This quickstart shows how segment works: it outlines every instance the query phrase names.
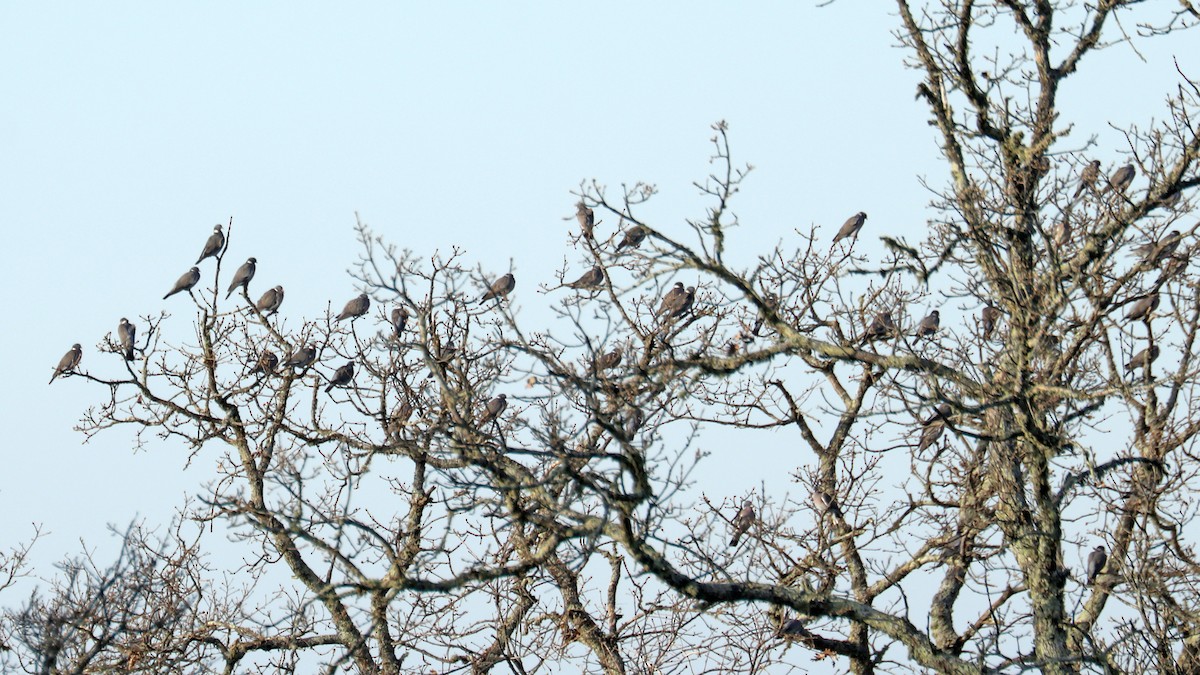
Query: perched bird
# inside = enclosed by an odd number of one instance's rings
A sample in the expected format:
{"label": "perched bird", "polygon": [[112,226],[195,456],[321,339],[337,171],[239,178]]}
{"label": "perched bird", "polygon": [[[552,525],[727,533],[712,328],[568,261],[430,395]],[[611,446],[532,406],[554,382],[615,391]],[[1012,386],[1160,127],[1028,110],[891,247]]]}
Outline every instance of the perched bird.
{"label": "perched bird", "polygon": [[361,293],[346,303],[342,311],[334,320],[341,321],[348,318],[352,319],[360,317],[366,314],[370,306],[370,299],[366,293]]}
{"label": "perched bird", "polygon": [[1105,566],[1107,561],[1107,556],[1105,546],[1097,546],[1089,555],[1086,566],[1087,585],[1092,585]]}
{"label": "perched bird", "polygon": [[590,238],[593,236],[594,219],[594,211],[586,206],[584,202],[581,201],[577,203],[576,217],[581,227],[581,234]]}
{"label": "perched bird", "polygon": [[823,490],[815,489],[812,492],[813,503],[819,516],[823,517],[826,514],[832,515],[836,517],[842,517],[842,513],[835,500],[832,496]]}
{"label": "perched bird", "polygon": [[1052,235],[1055,248],[1062,249],[1069,243],[1072,231],[1071,225],[1068,220],[1064,218],[1055,224]]}
{"label": "perched bird", "polygon": [[950,405],[946,403],[941,403],[936,409],[932,415],[926,419],[922,421],[922,425],[928,425],[939,419],[944,421],[949,419],[952,414],[952,409]]}
{"label": "perched bird", "polygon": [[177,293],[185,291],[190,291],[198,282],[200,278],[200,272],[198,267],[193,266],[178,279],[173,287],[167,294],[163,296],[164,300]]}
{"label": "perched bird", "polygon": [[625,248],[638,248],[648,234],[648,230],[639,225],[636,225],[625,231],[623,238],[618,244],[616,248],[618,252]]}
{"label": "perched bird", "polygon": [[917,450],[919,452],[923,451],[929,447],[934,443],[943,435],[946,422],[941,416],[936,416],[925,423],[919,442]]}
{"label": "perched bird", "polygon": [[1169,209],[1174,210],[1179,203],[1182,197],[1182,190],[1176,190],[1162,197],[1160,204],[1162,206]]}
{"label": "perched bird", "polygon": [[848,218],[833,239],[834,246],[841,240],[848,237],[852,237],[856,238],[857,232],[861,229],[867,218],[867,214],[861,211]]}
{"label": "perched bird", "polygon": [[1160,264],[1173,254],[1181,242],[1183,234],[1178,230],[1173,230],[1157,242],[1150,242],[1135,248],[1135,252],[1142,256],[1141,264],[1152,266]]}
{"label": "perched bird", "polygon": [[126,361],[134,361],[134,347],[136,332],[136,327],[125,318],[121,318],[117,331],[118,336]]}
{"label": "perched bird", "polygon": [[659,308],[656,312],[656,316],[661,317],[675,318],[683,315],[690,309],[694,301],[694,287],[684,288],[682,282],[676,282],[673,288],[664,295]]}
{"label": "perched bird", "polygon": [[1085,166],[1080,175],[1080,182],[1072,199],[1078,198],[1084,190],[1093,188],[1099,177],[1101,167],[1099,160],[1092,159]]}
{"label": "perched bird", "polygon": [[326,388],[324,392],[329,393],[335,387],[341,387],[350,383],[353,378],[354,372],[354,362],[350,361],[337,369]]}
{"label": "perched bird", "polygon": [[404,330],[404,324],[408,323],[408,311],[401,306],[391,311],[391,327],[396,329],[396,337],[400,337],[400,335]]}
{"label": "perched bird", "polygon": [[500,414],[506,409],[507,405],[506,394],[502,393],[488,401],[478,424],[483,425],[497,419]]}
{"label": "perched bird", "polygon": [[508,273],[497,279],[490,285],[489,289],[482,297],[479,302],[481,304],[491,299],[498,299],[507,296],[515,287],[515,278],[512,273]]}
{"label": "perched bird", "polygon": [[622,426],[622,430],[626,439],[631,440],[634,438],[644,423],[644,414],[640,408],[632,407],[626,414]]}
{"label": "perched bird", "polygon": [[264,350],[260,355],[255,366],[250,373],[262,373],[266,375],[273,374],[278,364],[278,358],[271,350]]}
{"label": "perched bird", "polygon": [[197,265],[205,259],[209,257],[214,257],[221,251],[225,243],[225,238],[222,232],[222,226],[218,223],[214,228],[214,232],[208,238],[199,257],[196,262]]}
{"label": "perched bird", "polygon": [[1124,193],[1132,183],[1136,175],[1136,168],[1131,164],[1126,164],[1115,171],[1109,178],[1109,188],[1114,191]]}
{"label": "perched bird", "polygon": [[937,333],[940,326],[940,311],[935,309],[920,322],[916,330],[915,336],[917,340],[925,337],[929,337]]}
{"label": "perched bird", "polygon": [[76,342],[72,347],[60,360],[49,382],[52,383],[56,378],[65,373],[73,372],[80,362],[82,354],[81,345]]}
{"label": "perched bird", "polygon": [[1125,371],[1131,373],[1139,368],[1144,369],[1157,359],[1160,353],[1160,349],[1156,344],[1146,349],[1143,349],[1133,356],[1129,362],[1125,365]]}
{"label": "perched bird", "polygon": [[786,640],[794,639],[798,637],[802,637],[810,634],[803,622],[797,618],[791,618],[783,623],[777,632],[778,636]]}
{"label": "perched bird", "polygon": [[1160,296],[1157,292],[1144,298],[1136,303],[1127,314],[1125,318],[1132,321],[1140,320],[1149,321],[1153,313],[1160,304]]}
{"label": "perched bird", "polygon": [[736,547],[742,535],[746,533],[756,520],[756,515],[751,501],[745,500],[741,508],[732,520],[733,532],[730,547]]}
{"label": "perched bird", "polygon": [[292,367],[296,369],[302,369],[312,364],[316,357],[317,350],[315,346],[306,344],[296,349],[283,363],[283,367]]}
{"label": "perched bird", "polygon": [[1001,315],[1001,311],[995,307],[989,304],[984,307],[981,313],[982,335],[984,341],[989,341],[996,327],[997,322]]}
{"label": "perched bird", "polygon": [[256,258],[250,257],[247,261],[240,266],[236,271],[227,292],[227,299],[237,287],[242,287],[245,292],[248,292],[248,285],[254,276],[256,269]]}
{"label": "perched bird", "polygon": [[895,332],[895,324],[890,311],[884,311],[873,318],[864,335],[863,344],[882,338],[886,338]]}
{"label": "perched bird", "polygon": [[265,292],[260,298],[256,305],[259,311],[266,315],[274,314],[278,311],[284,298],[284,288],[280,285],[277,286]]}
{"label": "perched bird", "polygon": [[617,367],[621,362],[623,358],[623,351],[619,346],[611,351],[602,355],[596,359],[596,369],[599,371],[605,371]]}
{"label": "perched bird", "polygon": [[400,402],[389,418],[387,424],[387,431],[392,437],[400,436],[403,429],[405,427],[413,412],[413,406],[407,399]]}
{"label": "perched bird", "polygon": [[590,290],[598,287],[604,282],[604,270],[599,266],[593,266],[590,270],[586,272],[574,281],[563,285],[577,290]]}

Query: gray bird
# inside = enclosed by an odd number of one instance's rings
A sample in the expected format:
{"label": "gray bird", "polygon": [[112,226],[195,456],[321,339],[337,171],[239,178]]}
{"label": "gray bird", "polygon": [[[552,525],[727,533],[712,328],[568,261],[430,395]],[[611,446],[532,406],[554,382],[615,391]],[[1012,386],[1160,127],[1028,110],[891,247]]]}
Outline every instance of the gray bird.
{"label": "gray bird", "polygon": [[644,423],[644,415],[641,409],[635,407],[627,411],[622,426],[622,430],[626,439],[631,440],[634,438]]}
{"label": "gray bird", "polygon": [[225,243],[225,238],[222,232],[222,226],[218,223],[214,228],[214,232],[208,238],[199,257],[196,262],[197,265],[205,259],[209,257],[214,257],[221,251]]}
{"label": "gray bird", "polygon": [[198,267],[193,266],[178,279],[173,287],[167,294],[163,296],[164,300],[177,293],[185,291],[190,291],[198,282],[200,278],[200,272]]}
{"label": "gray bird", "polygon": [[1072,199],[1078,198],[1081,193],[1086,189],[1092,189],[1099,177],[1101,167],[1099,160],[1090,160],[1080,174],[1080,182]]}
{"label": "gray bird", "polygon": [[483,425],[497,419],[500,414],[506,409],[507,405],[506,394],[502,393],[488,401],[478,424]]}
{"label": "gray bird", "polygon": [[599,287],[604,281],[604,273],[602,268],[598,266],[593,266],[590,270],[586,272],[574,281],[563,285],[577,290],[590,290]]}
{"label": "gray bird", "polygon": [[752,504],[749,500],[745,500],[741,508],[732,520],[733,530],[730,547],[736,547],[742,535],[746,533],[754,523],[756,519],[755,511]]}
{"label": "gray bird", "polygon": [[317,349],[312,345],[303,345],[294,351],[283,363],[283,367],[292,367],[296,369],[302,369],[312,364],[316,357]]}
{"label": "gray bird", "polygon": [[1069,242],[1072,233],[1072,229],[1068,220],[1064,219],[1057,222],[1053,230],[1052,236],[1055,247],[1061,249],[1065,247]]}
{"label": "gray bird", "polygon": [[388,419],[387,428],[390,435],[394,437],[400,436],[403,429],[407,424],[413,413],[413,405],[407,400],[403,400],[397,406]]}
{"label": "gray bird", "polygon": [[594,211],[586,206],[584,202],[580,201],[577,205],[576,217],[581,227],[581,233],[585,236],[590,238],[593,236],[594,218]]}
{"label": "gray bird", "polygon": [[950,405],[946,403],[941,403],[931,416],[921,422],[924,425],[928,425],[939,419],[944,421],[948,420],[952,414],[952,409]]}
{"label": "gray bird", "polygon": [[682,282],[676,282],[673,288],[664,295],[659,308],[656,312],[656,316],[661,317],[665,315],[668,318],[676,318],[686,313],[691,307],[694,301],[694,287],[684,288]]}
{"label": "gray bird", "polygon": [[324,391],[328,393],[335,387],[341,387],[347,385],[352,381],[354,373],[354,362],[350,361],[337,369]]}
{"label": "gray bird", "polygon": [[134,361],[134,347],[136,332],[136,327],[125,318],[122,318],[117,329],[117,333],[126,361]]}
{"label": "gray bird", "polygon": [[625,248],[638,248],[646,237],[648,232],[643,226],[634,226],[626,230],[622,239],[618,244],[616,248],[618,252]]}
{"label": "gray bird", "polygon": [[996,327],[996,325],[1001,315],[1001,311],[992,305],[986,305],[981,312],[982,336],[984,341],[989,341]]}
{"label": "gray bird", "polygon": [[835,236],[832,243],[835,245],[841,240],[848,237],[855,237],[867,219],[867,214],[864,212],[858,212],[846,220],[842,227]]}
{"label": "gray bird", "polygon": [[784,622],[777,632],[778,636],[786,640],[790,640],[799,637],[803,637],[810,634],[802,621],[796,618],[791,618]]}
{"label": "gray bird", "polygon": [[491,299],[498,299],[507,296],[515,287],[515,278],[512,273],[508,273],[497,279],[490,285],[489,289],[482,297],[479,302],[481,304]]}
{"label": "gray bird", "polygon": [[823,490],[818,489],[812,492],[813,502],[819,516],[823,517],[826,513],[839,518],[843,515],[834,498]]}
{"label": "gray bird", "polygon": [[69,373],[73,372],[80,362],[82,354],[81,345],[76,342],[72,347],[60,360],[49,382],[52,383],[56,378],[65,373]]}
{"label": "gray bird", "polygon": [[348,318],[352,319],[360,317],[364,315],[368,312],[370,305],[370,299],[366,293],[361,293],[346,303],[343,309],[335,319],[337,321],[341,321]]}
{"label": "gray bird", "polygon": [[273,374],[278,366],[278,358],[271,350],[264,350],[260,355],[255,366],[250,373],[262,373],[266,375]]}
{"label": "gray bird", "polygon": [[946,423],[944,419],[940,417],[936,417],[925,424],[919,442],[917,450],[919,452],[923,451],[929,447],[934,443],[943,435]]}
{"label": "gray bird", "polygon": [[247,261],[240,266],[236,271],[227,292],[227,300],[234,290],[240,287],[248,294],[248,285],[254,276],[256,271],[256,258],[250,257]]}
{"label": "gray bird", "polygon": [[1173,254],[1180,244],[1182,239],[1182,233],[1178,230],[1173,230],[1157,242],[1151,242],[1135,248],[1135,252],[1142,256],[1142,264],[1152,266],[1160,264]]}
{"label": "gray bird", "polygon": [[605,371],[617,367],[621,362],[623,358],[623,353],[622,348],[618,347],[596,359],[596,368],[600,371]]}
{"label": "gray bird", "polygon": [[277,286],[265,292],[260,298],[256,305],[259,311],[266,315],[274,314],[278,311],[284,298],[284,290],[282,286]]}
{"label": "gray bird", "polygon": [[1086,567],[1087,585],[1092,585],[1105,566],[1107,561],[1107,554],[1104,546],[1097,546],[1088,557]]}
{"label": "gray bird", "polygon": [[916,330],[915,336],[917,340],[926,337],[930,337],[938,332],[940,325],[940,311],[935,309],[920,322]]}
{"label": "gray bird", "polygon": [[393,309],[390,316],[391,320],[396,336],[399,337],[403,332],[409,316],[407,309],[402,306],[400,306]]}
{"label": "gray bird", "polygon": [[1153,313],[1160,304],[1160,296],[1157,292],[1137,302],[1127,314],[1125,318],[1133,321],[1140,320],[1149,321]]}
{"label": "gray bird", "polygon": [[1156,344],[1146,349],[1143,349],[1133,356],[1129,362],[1125,365],[1125,372],[1130,373],[1139,368],[1144,369],[1157,359],[1160,353],[1160,349]]}
{"label": "gray bird", "polygon": [[1109,178],[1109,188],[1114,191],[1124,193],[1132,183],[1136,175],[1136,168],[1131,164],[1126,164],[1115,171]]}
{"label": "gray bird", "polygon": [[863,343],[874,341],[874,340],[887,337],[894,333],[895,329],[895,324],[890,311],[885,311],[875,316],[864,334]]}

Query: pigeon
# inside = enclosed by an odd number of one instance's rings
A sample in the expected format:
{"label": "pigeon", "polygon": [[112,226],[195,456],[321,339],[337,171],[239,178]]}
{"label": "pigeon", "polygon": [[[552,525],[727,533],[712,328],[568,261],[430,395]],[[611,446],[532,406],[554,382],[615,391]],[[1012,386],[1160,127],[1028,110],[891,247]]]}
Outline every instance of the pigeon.
{"label": "pigeon", "polygon": [[279,309],[284,297],[284,291],[283,286],[277,286],[265,292],[255,306],[265,315],[275,314]]}
{"label": "pigeon", "polygon": [[337,369],[324,391],[328,393],[335,387],[341,387],[350,383],[353,378],[354,372],[354,362],[350,361]]}
{"label": "pigeon", "polygon": [[810,634],[801,620],[796,618],[791,618],[784,622],[777,632],[778,636],[786,640],[794,639],[798,637],[802,637]]}
{"label": "pigeon", "polygon": [[754,523],[756,518],[755,511],[752,504],[749,500],[745,500],[741,508],[733,519],[732,523],[733,527],[733,535],[730,543],[730,547],[736,547],[742,535],[745,534]]}
{"label": "pigeon", "polygon": [[122,318],[117,329],[117,333],[126,361],[134,361],[134,345],[136,333],[136,327],[125,318]]}
{"label": "pigeon", "polygon": [[1160,201],[1160,205],[1173,211],[1179,203],[1182,197],[1182,190],[1176,190],[1162,197]]}
{"label": "pigeon", "polygon": [[226,298],[228,299],[234,290],[239,287],[248,293],[248,285],[254,276],[256,269],[256,258],[251,257],[236,270],[232,281],[228,289]]}
{"label": "pigeon", "polygon": [[1109,178],[1109,185],[1110,189],[1117,192],[1124,193],[1132,183],[1136,175],[1136,170],[1132,164],[1126,164],[1115,171]]}
{"label": "pigeon", "polygon": [[76,342],[72,347],[60,360],[49,382],[52,383],[56,378],[65,373],[73,372],[80,362],[82,354],[81,345]]}
{"label": "pigeon", "polygon": [[981,313],[982,335],[984,341],[989,341],[1001,315],[1000,310],[989,304],[984,307]]}
{"label": "pigeon", "polygon": [[819,516],[823,516],[827,514],[837,517],[842,517],[842,513],[836,502],[831,495],[822,490],[814,490],[812,494],[813,501]]}
{"label": "pigeon", "polygon": [[576,217],[580,224],[582,235],[590,238],[593,236],[594,218],[594,211],[586,206],[584,202],[581,201],[577,203]]}
{"label": "pigeon", "polygon": [[1150,266],[1158,265],[1164,261],[1173,254],[1181,242],[1183,234],[1178,230],[1173,230],[1157,242],[1150,242],[1134,249],[1142,256],[1141,263]]}
{"label": "pigeon", "polygon": [[513,274],[509,273],[497,279],[490,285],[489,289],[482,297],[479,302],[481,304],[491,299],[498,299],[507,296],[515,287],[515,278]]}
{"label": "pigeon", "polygon": [[370,299],[366,293],[362,293],[357,296],[346,303],[342,311],[334,320],[341,321],[348,318],[352,319],[360,317],[366,314],[370,306]]}
{"label": "pigeon", "polygon": [[485,410],[480,419],[479,425],[483,425],[497,419],[500,414],[506,409],[507,405],[506,394],[501,393],[486,404]]}
{"label": "pigeon", "polygon": [[177,293],[185,291],[190,291],[198,282],[200,278],[200,272],[198,267],[193,266],[178,279],[173,287],[167,294],[163,296],[164,300]]}
{"label": "pigeon", "polygon": [[644,415],[640,408],[635,407],[628,411],[623,422],[622,430],[625,435],[626,439],[632,440],[640,429],[644,422]]}
{"label": "pigeon", "polygon": [[292,367],[298,369],[302,369],[313,363],[316,357],[316,348],[312,345],[303,345],[295,350],[283,363],[283,367]]}
{"label": "pigeon", "polygon": [[632,248],[638,248],[646,237],[648,232],[643,226],[635,226],[625,231],[624,236],[618,244],[616,248],[618,252],[627,247]]}
{"label": "pigeon", "polygon": [[880,338],[885,338],[894,332],[895,328],[895,324],[890,311],[886,311],[875,316],[868,327],[863,339],[863,343],[870,342]]}
{"label": "pigeon", "polygon": [[1090,160],[1080,174],[1080,182],[1072,199],[1078,198],[1081,193],[1086,189],[1091,189],[1095,184],[1099,177],[1100,169],[1100,164],[1099,160]]}
{"label": "pigeon", "polygon": [[586,272],[574,281],[563,285],[577,290],[589,290],[599,287],[604,280],[604,270],[599,266],[593,266],[590,270]]}
{"label": "pigeon", "polygon": [[656,312],[656,316],[661,317],[665,315],[668,318],[676,318],[686,313],[691,307],[694,301],[695,287],[684,288],[682,282],[676,282],[673,288],[664,295],[659,308]]}
{"label": "pigeon", "polygon": [[867,218],[867,214],[861,211],[848,218],[833,239],[834,246],[841,240],[848,237],[852,237],[856,238],[857,232],[861,229]]}
{"label": "pigeon", "polygon": [[915,336],[917,340],[925,337],[929,337],[937,333],[940,325],[940,311],[935,309],[918,324]]}
{"label": "pigeon", "polygon": [[260,355],[255,366],[251,371],[252,375],[254,373],[273,374],[278,364],[278,358],[271,350],[264,350]]}
{"label": "pigeon", "polygon": [[950,405],[946,403],[941,403],[931,416],[921,422],[924,425],[928,425],[940,419],[944,421],[949,419],[952,413],[952,409]]}
{"label": "pigeon", "polygon": [[1129,362],[1125,365],[1125,372],[1130,373],[1139,368],[1144,369],[1157,359],[1160,353],[1160,349],[1156,344],[1147,349],[1143,349],[1133,356]]}
{"label": "pigeon", "polygon": [[1106,550],[1104,546],[1097,546],[1088,557],[1086,567],[1087,581],[1087,585],[1092,585],[1105,566],[1107,559]]}
{"label": "pigeon", "polygon": [[923,451],[929,447],[934,443],[943,435],[946,422],[941,416],[936,416],[925,423],[919,442],[917,450],[919,452]]}
{"label": "pigeon", "polygon": [[393,309],[391,313],[391,320],[396,336],[399,337],[403,332],[407,321],[409,317],[407,310],[402,305]]}
{"label": "pigeon", "polygon": [[1137,302],[1127,314],[1125,318],[1133,321],[1140,320],[1149,321],[1153,313],[1159,305],[1160,301],[1160,296],[1157,292]]}
{"label": "pigeon", "polygon": [[225,243],[225,239],[223,234],[221,225],[217,224],[214,228],[214,232],[208,238],[199,257],[196,262],[197,265],[205,259],[209,257],[214,257],[220,253]]}
{"label": "pigeon", "polygon": [[623,353],[622,348],[618,347],[596,359],[596,368],[600,371],[605,371],[617,367],[621,362],[623,358]]}

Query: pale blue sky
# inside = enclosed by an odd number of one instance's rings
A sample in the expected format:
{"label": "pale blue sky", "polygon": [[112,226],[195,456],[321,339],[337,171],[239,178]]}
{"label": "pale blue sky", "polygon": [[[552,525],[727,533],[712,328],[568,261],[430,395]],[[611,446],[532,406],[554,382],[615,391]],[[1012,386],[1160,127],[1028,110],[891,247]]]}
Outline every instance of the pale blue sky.
{"label": "pale blue sky", "polygon": [[[892,4],[857,0],[818,9],[802,2],[526,3],[187,3],[4,3],[0,12],[0,207],[7,257],[0,290],[11,323],[0,339],[10,359],[0,410],[6,433],[0,488],[0,548],[22,540],[36,521],[53,533],[36,553],[44,561],[77,551],[79,537],[98,539],[106,522],[127,523],[136,513],[162,522],[208,472],[197,467],[184,474],[180,449],[162,446],[134,456],[129,432],[106,433],[87,446],[71,426],[103,392],[72,379],[45,386],[53,366],[73,341],[84,344],[84,367],[112,374],[118,365],[94,346],[119,320],[169,308],[177,313],[165,326],[178,340],[189,337],[190,305],[186,298],[159,299],[192,263],[214,223],[234,218],[235,236],[227,261],[259,258],[251,297],[279,282],[288,290],[283,313],[313,315],[356,294],[346,270],[359,254],[352,229],[355,211],[391,241],[426,255],[457,243],[488,270],[516,268],[526,318],[538,317],[536,287],[562,263],[577,184],[593,177],[613,187],[645,179],[663,190],[648,212],[660,226],[683,228],[683,218],[702,214],[703,203],[691,185],[709,170],[711,122],[728,120],[736,159],[757,167],[735,206],[744,224],[732,247],[749,257],[799,228],[820,224],[826,237],[855,210],[870,213],[863,242],[884,231],[921,235],[929,198],[917,177],[943,177],[926,112],[913,98],[917,75],[900,65],[904,52],[894,46]],[[1096,157],[1115,162],[1121,139],[1104,123],[1161,117],[1161,99],[1174,80],[1170,57],[1200,72],[1193,36],[1142,47],[1147,63],[1122,46],[1100,56],[1064,92],[1080,145],[1093,132],[1102,138]],[[762,464],[744,462],[713,495],[740,494],[759,485],[764,464],[793,469],[796,457],[764,447]]]}

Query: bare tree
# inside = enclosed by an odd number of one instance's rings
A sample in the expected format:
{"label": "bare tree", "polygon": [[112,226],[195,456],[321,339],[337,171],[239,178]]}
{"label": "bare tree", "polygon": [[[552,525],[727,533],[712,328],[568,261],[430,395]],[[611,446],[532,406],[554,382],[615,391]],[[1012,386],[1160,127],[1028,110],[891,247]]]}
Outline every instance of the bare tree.
{"label": "bare tree", "polygon": [[[3,618],[10,662],[41,672],[180,667],[234,672],[245,663],[286,670],[312,665],[368,673],[586,670],[613,673],[805,671],[814,658],[851,672],[1196,672],[1200,662],[1200,572],[1194,554],[1197,418],[1195,341],[1200,326],[1194,188],[1200,184],[1200,86],[1183,71],[1154,123],[1125,130],[1121,149],[1069,144],[1073,113],[1059,104],[1058,89],[1100,50],[1192,28],[1200,18],[1194,5],[933,2],[919,8],[898,0],[898,38],[922,80],[917,92],[939,137],[950,181],[932,187],[928,229],[915,241],[888,235],[883,260],[861,254],[872,222],[852,204],[837,236],[812,226],[747,262],[727,251],[741,225],[731,207],[750,170],[733,161],[726,124],[714,124],[712,174],[696,185],[711,205],[683,228],[642,219],[655,188],[641,182],[614,194],[599,182],[580,185],[570,267],[555,280],[521,280],[520,270],[473,270],[459,248],[422,258],[356,226],[364,251],[354,274],[366,296],[340,315],[310,318],[290,328],[255,305],[241,280],[238,301],[227,305],[219,271],[237,235],[228,227],[215,278],[195,292],[195,344],[162,333],[161,315],[142,317],[132,362],[116,339],[100,346],[126,365],[126,377],[106,381],[77,366],[63,371],[112,391],[81,423],[86,435],[124,424],[184,441],[223,473],[183,510],[184,522],[218,522],[238,535],[247,555],[246,586],[232,593],[196,560],[201,535],[152,546],[134,532],[114,568],[67,565],[63,582]],[[754,440],[770,429],[794,435],[801,496],[713,494],[697,470],[712,459],[695,451],[703,430],[721,426]],[[549,303],[557,319],[534,328],[518,319],[520,305]],[[1087,575],[1084,560],[1100,544],[1108,553]],[[976,46],[1015,40],[1005,53]]]}

